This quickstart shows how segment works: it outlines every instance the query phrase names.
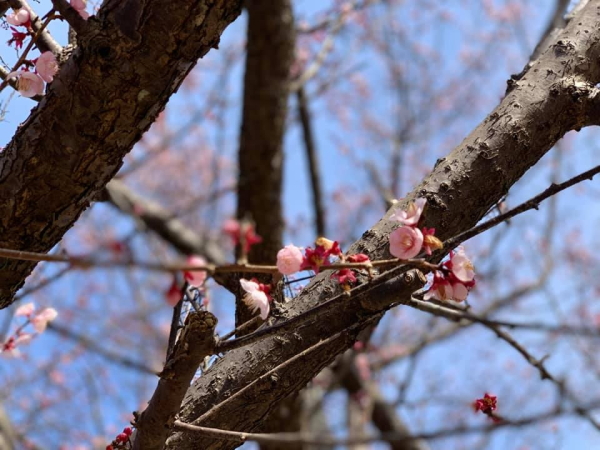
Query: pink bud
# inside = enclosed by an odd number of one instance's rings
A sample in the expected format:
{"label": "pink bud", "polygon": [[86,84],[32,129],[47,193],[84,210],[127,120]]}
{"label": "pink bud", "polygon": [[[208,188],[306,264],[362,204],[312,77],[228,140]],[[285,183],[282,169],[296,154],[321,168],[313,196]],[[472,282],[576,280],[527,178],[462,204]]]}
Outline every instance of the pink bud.
{"label": "pink bud", "polygon": [[299,271],[301,267],[303,261],[303,257],[301,249],[291,244],[286,246],[277,253],[277,267],[280,272],[284,275],[290,275],[295,273]]}
{"label": "pink bud", "polygon": [[16,26],[25,25],[30,19],[30,13],[24,8],[22,8],[7,15],[6,16],[6,21],[10,24]]}

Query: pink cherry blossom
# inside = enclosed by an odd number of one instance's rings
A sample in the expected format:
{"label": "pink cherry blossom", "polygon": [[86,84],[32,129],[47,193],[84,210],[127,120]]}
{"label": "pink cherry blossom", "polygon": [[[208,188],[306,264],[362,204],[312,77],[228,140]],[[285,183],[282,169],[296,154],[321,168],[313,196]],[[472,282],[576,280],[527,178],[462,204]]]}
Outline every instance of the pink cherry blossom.
{"label": "pink cherry blossom", "polygon": [[244,303],[253,311],[260,310],[260,316],[264,321],[268,317],[270,309],[269,300],[267,294],[259,288],[260,286],[258,282],[248,280],[241,278],[240,283],[242,288],[246,293],[243,299]]}
{"label": "pink cherry blossom", "polygon": [[36,70],[42,79],[48,83],[52,82],[54,76],[58,71],[58,64],[56,60],[55,55],[50,51],[46,51],[38,58],[35,64]]}
{"label": "pink cherry blossom", "polygon": [[86,10],[86,6],[87,0],[70,0],[70,3],[73,8],[79,13],[82,18],[86,20],[89,18],[89,14]]}
{"label": "pink cherry blossom", "polygon": [[[184,273],[185,279],[195,286],[202,286],[207,278],[207,272],[203,270],[198,270],[196,271],[185,271]],[[200,256],[193,255],[188,257],[186,261],[188,265],[199,266],[206,266],[207,262],[204,258]]]}
{"label": "pink cherry blossom", "polygon": [[18,336],[10,336],[7,340],[0,348],[0,354],[5,357],[12,357],[17,358],[21,356],[21,352],[17,347],[20,345],[28,344],[32,339],[33,335],[29,333],[22,333]]}
{"label": "pink cherry blossom", "polygon": [[472,263],[468,258],[462,248],[459,248],[459,250],[453,253],[451,257],[451,269],[454,276],[460,281],[466,283],[473,281],[475,276],[474,267]]}
{"label": "pink cherry blossom", "polygon": [[299,271],[301,267],[303,260],[303,255],[301,249],[297,247],[292,244],[286,246],[277,253],[277,267],[280,273],[284,275],[290,275],[295,273]]}
{"label": "pink cherry blossom", "polygon": [[424,300],[435,299],[442,301],[452,300],[454,293],[453,286],[446,280],[442,278],[434,278],[434,282],[430,289],[424,296]]}
{"label": "pink cherry blossom", "polygon": [[20,306],[15,312],[15,316],[25,316],[27,317],[31,315],[35,310],[35,306],[33,302],[31,302]]}
{"label": "pink cherry blossom", "polygon": [[26,25],[30,20],[30,15],[28,10],[24,8],[20,8],[22,9],[17,10],[10,14],[6,15],[6,21],[11,25],[18,26],[22,25]]}
{"label": "pink cherry blossom", "polygon": [[418,255],[422,247],[424,238],[422,232],[415,228],[408,226],[404,226],[395,230],[389,235],[390,247],[390,253],[394,256],[401,259],[408,259],[413,258]]}
{"label": "pink cherry blossom", "polygon": [[57,311],[53,308],[46,308],[35,316],[30,319],[30,321],[34,328],[38,333],[42,333],[46,328],[48,323],[54,320],[58,315]]}
{"label": "pink cherry blossom", "polygon": [[5,79],[9,80],[17,77],[17,88],[21,95],[29,98],[34,96],[43,94],[44,90],[44,81],[39,75],[25,70],[20,70],[9,73]]}
{"label": "pink cherry blossom", "polygon": [[427,199],[421,197],[410,203],[407,211],[402,210],[398,208],[389,218],[390,220],[399,221],[402,225],[413,226],[417,225],[419,221],[424,208],[427,201]]}

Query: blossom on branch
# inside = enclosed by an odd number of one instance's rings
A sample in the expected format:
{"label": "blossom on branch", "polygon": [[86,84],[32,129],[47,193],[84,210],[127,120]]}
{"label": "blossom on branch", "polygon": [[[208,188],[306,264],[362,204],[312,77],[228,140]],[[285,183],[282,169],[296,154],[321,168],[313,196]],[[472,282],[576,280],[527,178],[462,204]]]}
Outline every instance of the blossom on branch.
{"label": "blossom on branch", "polygon": [[58,315],[57,311],[53,308],[45,308],[36,315],[29,319],[34,328],[38,333],[42,333],[46,328],[48,323],[54,320]]}
{"label": "blossom on branch", "polygon": [[416,226],[419,221],[427,200],[426,198],[421,197],[414,200],[416,201],[410,203],[408,210],[396,209],[394,213],[389,217],[389,220],[398,221],[403,225],[410,226]]}
{"label": "blossom on branch", "polygon": [[434,299],[442,301],[452,300],[458,302],[465,301],[469,292],[475,285],[475,275],[473,265],[464,252],[462,248],[455,252],[450,252],[450,258],[442,264],[442,270],[434,272],[433,282],[430,288],[424,297],[425,300]]}
{"label": "blossom on branch", "polygon": [[[31,302],[21,305],[15,312],[14,317],[24,317],[28,320],[16,329],[6,340],[0,347],[0,353],[2,356],[17,357],[21,356],[18,346],[29,343],[34,337],[42,333],[46,330],[48,323],[56,318],[58,314],[54,308],[45,308],[38,313],[35,312],[35,305]],[[25,327],[30,324],[31,324],[37,333],[29,333],[23,331]]]}
{"label": "blossom on branch", "polygon": [[256,279],[248,280],[242,278],[240,280],[240,284],[242,288],[246,293],[243,298],[244,303],[250,308],[251,312],[255,312],[256,310],[260,310],[260,317],[264,320],[266,320],[270,311],[270,294],[269,296],[270,287],[256,281]]}
{"label": "blossom on branch", "polygon": [[51,51],[47,51],[42,53],[35,63],[36,70],[39,75],[45,82],[49,83],[53,81],[53,76],[57,73],[59,68],[55,55]]}
{"label": "blossom on branch", "polygon": [[286,246],[277,253],[277,267],[280,273],[284,275],[290,275],[298,272],[301,268],[303,261],[303,257],[301,249],[291,244]]}
{"label": "blossom on branch", "polygon": [[449,266],[454,276],[460,281],[466,283],[473,281],[475,276],[474,267],[472,263],[465,254],[464,249],[459,248],[459,250],[452,253]]}
{"label": "blossom on branch", "polygon": [[9,80],[17,77],[17,89],[21,95],[28,98],[43,94],[44,90],[44,81],[39,75],[25,70],[20,70],[9,73],[5,79]]}
{"label": "blossom on branch", "polygon": [[351,263],[365,263],[370,262],[370,260],[368,256],[364,254],[360,253],[362,254],[358,254],[348,255],[346,259],[346,260]]}
{"label": "blossom on branch", "polygon": [[318,274],[322,266],[327,266],[331,264],[329,257],[334,256],[342,257],[342,252],[337,241],[332,241],[323,237],[319,237],[315,242],[316,246],[314,250],[310,247],[306,248],[304,258],[301,266],[301,270],[305,270],[309,269]]}
{"label": "blossom on branch", "polygon": [[346,268],[347,269],[342,269],[332,274],[331,278],[336,279],[340,285],[349,290],[349,283],[356,283],[357,279],[352,269]]}
{"label": "blossom on branch", "polygon": [[390,253],[394,256],[401,259],[408,259],[413,258],[420,253],[424,239],[422,232],[416,228],[409,226],[403,226],[391,232],[389,236],[390,248]]}
{"label": "blossom on branch", "polygon": [[30,15],[28,9],[22,8],[11,13],[6,15],[6,20],[10,25],[30,27],[31,23],[30,22]]}

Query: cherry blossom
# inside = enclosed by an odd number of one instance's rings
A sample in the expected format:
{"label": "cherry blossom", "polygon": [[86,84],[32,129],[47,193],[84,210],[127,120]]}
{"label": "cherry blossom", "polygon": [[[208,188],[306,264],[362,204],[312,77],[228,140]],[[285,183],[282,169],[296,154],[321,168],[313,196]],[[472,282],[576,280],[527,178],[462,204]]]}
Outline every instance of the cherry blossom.
{"label": "cherry blossom", "polygon": [[28,26],[30,23],[30,15],[28,10],[24,8],[15,11],[11,13],[6,15],[6,20],[10,25],[19,26],[23,25],[24,26]]}
{"label": "cherry blossom", "polygon": [[472,263],[465,254],[464,249],[460,248],[456,252],[452,253],[450,261],[451,263],[450,267],[454,276],[461,282],[466,283],[473,281],[475,275],[474,268]]}
{"label": "cherry blossom", "polygon": [[280,273],[284,275],[290,275],[298,272],[301,268],[303,261],[303,257],[301,249],[291,244],[286,246],[277,253],[277,267]]}
{"label": "cherry blossom", "polygon": [[[203,270],[197,270],[195,271],[184,271],[184,275],[185,279],[195,286],[202,286],[207,278],[207,272]],[[206,266],[207,262],[202,256],[193,255],[188,257],[186,261],[188,265],[199,266]]]}
{"label": "cherry blossom", "polygon": [[14,314],[16,317],[21,316],[29,317],[35,310],[35,306],[33,302],[32,302],[24,304],[19,307],[18,307]]}
{"label": "cherry blossom", "polygon": [[0,348],[0,354],[5,357],[10,357],[17,358],[21,356],[21,352],[17,347],[20,345],[27,344],[33,339],[33,335],[29,333],[22,333],[17,336],[10,336],[6,341]]}
{"label": "cherry blossom", "polygon": [[454,288],[450,282],[437,272],[434,275],[434,280],[432,285],[428,291],[424,296],[424,300],[436,299],[441,301],[454,300]]}
{"label": "cherry blossom", "polygon": [[269,314],[270,310],[269,297],[264,285],[262,285],[253,280],[242,279],[240,279],[240,284],[242,288],[246,293],[243,299],[244,303],[254,312],[260,309],[260,317],[264,320],[266,320]]}
{"label": "cherry blossom", "polygon": [[398,208],[394,212],[389,218],[390,220],[399,221],[402,225],[413,226],[417,225],[419,221],[427,200],[426,198],[421,197],[410,203],[407,211]]}
{"label": "cherry blossom", "polygon": [[389,236],[390,246],[390,253],[394,256],[401,259],[408,259],[413,258],[418,255],[422,247],[424,238],[422,232],[415,228],[408,226],[404,226],[392,231]]}
{"label": "cherry blossom", "polygon": [[51,51],[47,51],[42,53],[35,63],[36,71],[45,82],[49,83],[53,81],[53,77],[58,71],[58,64],[56,60],[55,55]]}
{"label": "cherry blossom", "polygon": [[38,333],[42,333],[46,328],[48,323],[54,320],[58,315],[57,311],[53,308],[45,308],[36,315],[29,319],[34,328]]}
{"label": "cherry blossom", "polygon": [[23,70],[19,70],[14,72],[9,73],[5,79],[9,80],[17,77],[17,88],[21,95],[29,98],[34,96],[43,94],[44,90],[44,80],[37,74]]}

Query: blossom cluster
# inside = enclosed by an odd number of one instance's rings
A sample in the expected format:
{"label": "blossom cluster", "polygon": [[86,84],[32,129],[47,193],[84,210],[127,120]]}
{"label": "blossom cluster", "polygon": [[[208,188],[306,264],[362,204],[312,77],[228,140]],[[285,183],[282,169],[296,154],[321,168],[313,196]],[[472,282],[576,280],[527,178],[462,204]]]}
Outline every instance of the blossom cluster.
{"label": "blossom cluster", "polygon": [[474,266],[461,247],[456,251],[450,252],[450,258],[442,264],[442,270],[434,272],[432,285],[424,297],[425,300],[434,299],[443,301],[452,300],[459,302],[466,300],[469,292],[475,285],[475,278]]}
{"label": "blossom cluster", "polygon": [[[283,275],[289,276],[304,270],[310,270],[317,274],[332,264],[332,258],[337,258],[340,263],[358,263],[364,266],[341,268],[331,275],[345,291],[351,290],[351,285],[357,282],[356,274],[357,270],[368,269],[370,274],[373,266],[367,254],[356,254],[344,255],[338,242],[320,236],[315,242],[315,247],[300,248],[290,243],[277,252],[276,269]],[[412,259],[422,252],[430,256],[434,250],[443,248],[443,244],[435,235],[435,228],[418,227],[427,202],[426,198],[419,198],[410,203],[407,210],[396,209],[389,219],[402,225],[389,234],[390,253],[400,259]],[[464,301],[475,284],[475,274],[473,265],[462,248],[450,253],[449,259],[438,266],[433,275],[433,281],[425,296],[426,300],[430,299]],[[244,292],[243,301],[253,311],[260,311],[260,315],[263,320],[269,316],[271,297],[271,286],[264,284],[253,278],[249,280],[242,278],[239,283]],[[223,231],[231,237],[236,245],[242,244],[244,254],[248,253],[252,245],[260,243],[263,239],[255,232],[253,224],[228,219],[223,226]],[[170,304],[175,305],[182,296],[175,281],[167,293]],[[206,278],[206,271],[185,272],[186,279],[203,284]],[[207,262],[198,257],[188,260],[189,265],[203,265]]]}
{"label": "blossom cluster", "polygon": [[[44,332],[47,328],[47,324],[55,319],[59,313],[53,308],[46,308],[38,312],[35,311],[35,305],[31,302],[18,307],[14,315],[16,317],[25,317],[26,321],[12,333],[0,347],[0,354],[4,356],[13,357],[20,357],[21,353],[18,347],[28,343],[36,336]],[[35,332],[25,332],[26,325],[31,325]]]}
{"label": "blossom cluster", "polygon": [[439,249],[443,248],[443,244],[435,235],[435,229],[422,228],[422,231],[417,227],[426,204],[426,198],[418,198],[410,204],[407,211],[397,209],[388,219],[400,223],[402,226],[391,232],[389,236],[390,248],[390,253],[394,256],[401,259],[410,259],[416,257],[421,251],[425,251],[426,255],[431,255],[433,250]]}
{"label": "blossom cluster", "polygon": [[[43,94],[44,90],[44,83],[49,83],[53,81],[53,77],[58,71],[58,64],[53,53],[49,51],[45,51],[37,59],[24,61],[24,68],[10,72],[5,79],[9,80],[16,79],[16,86],[21,95],[25,97],[31,97]],[[12,12],[6,16],[6,20],[11,26],[12,37],[8,44],[14,43],[16,49],[21,48],[25,39],[31,31],[31,19],[29,10],[25,8],[21,8]],[[13,27],[24,27],[26,31],[25,33]],[[34,71],[30,72],[30,67],[33,67]]]}
{"label": "blossom cluster", "polygon": [[[10,80],[15,79],[17,89],[21,95],[28,98],[43,94],[45,83],[51,83],[59,68],[55,55],[50,51],[45,51],[37,58],[33,60],[23,60],[23,68],[11,72],[6,76],[6,80]],[[6,21],[10,26],[12,37],[9,41],[9,45],[13,44],[17,50],[23,47],[23,43],[28,36],[33,36],[32,24],[31,23],[32,18],[30,12],[27,8],[23,7],[6,15]],[[87,0],[70,0],[71,6],[79,13],[82,18],[86,20],[89,16],[86,10],[86,6]],[[25,31],[22,31],[16,27],[23,27]],[[30,67],[34,69],[32,73]]]}

